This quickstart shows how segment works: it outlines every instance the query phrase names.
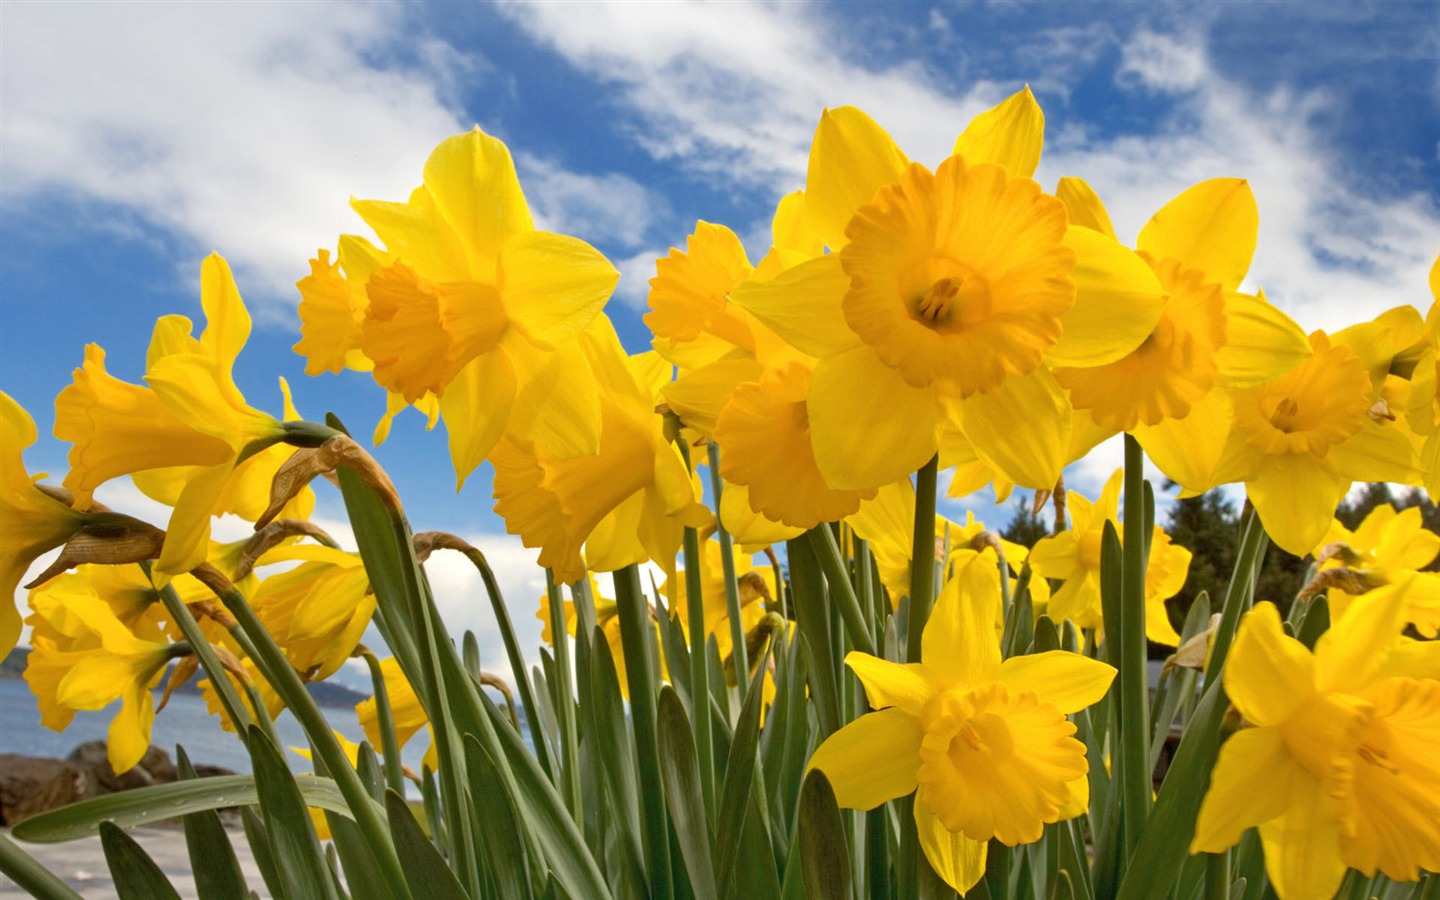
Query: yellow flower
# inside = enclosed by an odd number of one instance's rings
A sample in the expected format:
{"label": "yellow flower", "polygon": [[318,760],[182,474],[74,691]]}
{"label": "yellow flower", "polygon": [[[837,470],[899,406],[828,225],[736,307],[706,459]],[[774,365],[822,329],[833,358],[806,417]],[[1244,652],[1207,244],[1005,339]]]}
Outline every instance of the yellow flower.
{"label": "yellow flower", "polygon": [[1355,600],[1343,626],[1329,629],[1320,639],[1313,653],[1283,632],[1278,612],[1270,603],[1259,603],[1242,621],[1224,671],[1224,686],[1232,702],[1251,725],[1231,736],[1222,749],[1199,814],[1191,852],[1219,852],[1239,842],[1246,828],[1259,827],[1269,881],[1282,898],[1333,897],[1348,864],[1371,876],[1378,869],[1394,880],[1416,881],[1420,869],[1440,869],[1440,702],[1437,655],[1402,653],[1403,599],[1397,587],[1385,587]]}
{"label": "yellow flower", "polygon": [[25,675],[40,704],[43,724],[60,731],[67,726],[75,710],[99,710],[120,698],[123,704],[111,723],[107,740],[107,757],[116,773],[131,770],[148,750],[155,712],[150,690],[158,682],[168,661],[176,655],[171,645],[138,638],[117,618],[112,608],[97,596],[71,592],[36,592],[31,598],[32,648]]}
{"label": "yellow flower", "polygon": [[[379,662],[392,713],[398,746],[403,748],[414,735],[423,728],[429,729],[429,721],[416,693],[395,659],[386,657]],[[355,705],[356,714],[367,740],[373,748],[383,748],[376,700],[372,697]],[[432,736],[431,744],[423,759],[423,765],[433,771],[438,769],[438,753]]]}
{"label": "yellow flower", "polygon": [[[845,520],[858,537],[868,542],[882,583],[888,592],[892,607],[896,607],[910,589],[915,500],[913,487],[907,478],[880,489],[874,498],[861,504],[860,509]],[[965,525],[936,514],[936,545],[933,563],[946,563],[947,578],[959,560],[968,560],[970,552],[978,552],[992,565],[998,565],[998,557],[987,541],[976,547],[971,542],[987,529],[983,523],[975,519],[973,512],[967,511]],[[1030,552],[1021,545],[1000,538],[1008,568],[1017,575]],[[1031,581],[1031,590],[1038,604],[1048,599],[1048,587],[1042,578]]]}
{"label": "yellow flower", "polygon": [[784,291],[738,290],[733,298],[800,350],[818,358],[806,403],[820,471],[832,489],[875,489],[916,470],[938,451],[944,430],[960,428],[984,459],[1017,483],[1049,490],[1059,475],[1070,432],[1070,404],[1047,366],[1109,363],[1129,352],[1151,331],[1160,312],[1161,290],[1144,264],[1113,240],[1087,229],[1068,228],[1064,206],[1031,180],[1043,135],[1043,117],[1027,89],[975,119],[957,141],[955,154],[933,171],[909,161],[877,124],[853,107],[825,112],[813,143],[804,202],[810,225],[835,252],[789,269],[772,281]]}
{"label": "yellow flower", "polygon": [[[1344,568],[1355,573],[1367,590],[1387,584],[1403,584],[1407,618],[1424,637],[1433,638],[1440,632],[1440,574],[1422,571],[1440,554],[1440,536],[1425,528],[1419,507],[1398,511],[1390,504],[1381,504],[1373,509],[1353,532],[1337,520],[1332,521],[1330,529],[1314,553],[1322,572]],[[1333,622],[1342,619],[1352,600],[1351,593],[1339,587],[1331,587],[1327,592]]]}
{"label": "yellow flower", "polygon": [[508,533],[520,535],[526,547],[540,547],[539,564],[554,569],[556,581],[569,584],[579,580],[586,570],[611,571],[649,558],[661,563],[674,558],[685,525],[702,523],[709,515],[696,502],[690,476],[676,449],[664,439],[661,419],[654,414],[651,389],[638,381],[608,320],[602,314],[578,341],[599,385],[597,409],[603,424],[598,454],[560,459],[545,455],[544,448],[507,434],[493,452],[495,511],[504,518]]}
{"label": "yellow flower", "polygon": [[[211,517],[230,511],[254,519],[268,505],[269,479],[291,450],[274,445],[285,435],[282,421],[249,406],[233,381],[233,365],[250,334],[251,321],[225,260],[214,253],[201,266],[201,302],[208,322],[198,340],[191,336],[191,322],[180,315],[158,319],[147,356],[147,388],[122,382],[105,372],[103,349],[87,346],[85,363],[56,401],[56,437],[72,442],[71,471],[64,484],[86,505],[96,487],[111,478],[138,473],[137,486],[174,507],[156,570],[163,576],[184,573],[206,560]],[[308,492],[292,503],[290,514],[306,515],[313,501]],[[282,382],[289,413],[288,390]]]}
{"label": "yellow flower", "polygon": [[[1158,324],[1137,350],[1106,366],[1056,369],[1056,378],[1069,392],[1076,410],[1085,410],[1108,435],[1122,430],[1133,433],[1162,471],[1184,484],[1203,482],[1216,467],[1233,414],[1229,393],[1281,375],[1309,355],[1309,346],[1302,329],[1262,297],[1237,292],[1250,265],[1258,233],[1259,213],[1247,181],[1221,177],[1196,184],[1166,204],[1142,227],[1135,246],[1168,294]],[[1091,188],[1081,179],[1062,179],[1056,195],[1066,204],[1072,219],[1113,237],[1108,215]]]}
{"label": "yellow flower", "polygon": [[[1343,346],[1334,346],[1322,331],[1311,334],[1312,356],[1277,379],[1235,393],[1234,423],[1214,476],[1214,483],[1245,482],[1248,495],[1272,540],[1287,552],[1304,556],[1323,538],[1337,504],[1354,481],[1408,482],[1415,476],[1414,449],[1403,430],[1372,417],[1372,383],[1362,359]],[[1188,491],[1204,490],[1212,485],[1183,484]]]}
{"label": "yellow flower", "polygon": [[[1118,511],[1123,472],[1118,469],[1107,482],[1098,501],[1093,502],[1072,490],[1066,494],[1072,525],[1069,530],[1039,539],[1031,550],[1029,561],[1036,574],[1043,578],[1061,580],[1063,585],[1051,598],[1046,612],[1057,621],[1068,618],[1081,628],[1103,629],[1100,587],[1101,546],[1105,523],[1112,523],[1120,534]],[[1190,551],[1174,543],[1158,525],[1153,528],[1146,568],[1145,616],[1147,640],[1169,646],[1178,646],[1179,638],[1169,620],[1164,601],[1177,594],[1184,585],[1192,558]]]}
{"label": "yellow flower", "polygon": [[1430,271],[1429,279],[1432,302],[1425,319],[1424,338],[1411,378],[1411,385],[1405,410],[1407,422],[1415,433],[1423,437],[1423,447],[1421,453],[1421,470],[1422,482],[1433,502],[1440,497],[1440,256],[1437,257]]}
{"label": "yellow flower", "polygon": [[[251,659],[245,658],[240,662],[244,680],[254,686],[266,714],[273,722],[284,708],[284,702]],[[197,684],[208,713],[218,716],[224,731],[236,732],[235,727],[211,680],[201,679]],[[226,675],[251,716],[255,713],[240,675],[232,671],[227,671]]]}
{"label": "yellow flower", "polygon": [[304,349],[312,367],[336,367],[358,348],[371,362],[376,383],[413,404],[434,396],[446,421],[457,478],[462,483],[506,432],[544,447],[548,456],[573,456],[594,453],[600,427],[594,388],[583,357],[568,346],[602,309],[619,274],[594,248],[575,238],[536,230],[506,145],[477,129],[442,141],[426,162],[422,183],[405,202],[352,201],[352,207],[379,237],[383,252],[355,238],[342,239],[341,256],[346,278],[363,286],[363,303],[353,289],[341,290],[323,258],[303,292],[308,303]]}
{"label": "yellow flower", "polygon": [[[614,599],[603,596],[593,575],[587,575],[592,597],[595,605],[596,626],[602,630],[613,661],[621,697],[629,700],[629,690],[618,606]],[[542,641],[554,647],[554,636],[548,594],[541,595],[536,616],[542,623]],[[567,633],[573,638],[577,632],[577,619],[573,601],[567,600],[563,602]],[[664,654],[660,653],[660,678],[668,682],[669,677]],[[659,643],[659,626],[651,613],[652,638]]]}
{"label": "yellow flower", "polygon": [[987,841],[993,838],[1011,846],[1038,840],[1045,824],[1080,815],[1088,801],[1086,752],[1066,716],[1101,699],[1115,674],[1113,667],[1062,650],[1001,661],[996,629],[999,605],[998,572],[977,555],[945,586],[923,631],[921,663],[899,664],[852,651],[845,661],[865,686],[870,705],[875,709],[830,736],[816,751],[808,765],[826,772],[841,807],[868,809],[916,790],[914,813],[922,848],[935,871],[956,891],[968,891],[983,875]]}
{"label": "yellow flower", "polygon": [[284,650],[288,661],[311,681],[327,678],[349,659],[373,615],[377,603],[360,555],[313,544],[273,549],[262,558],[263,565],[287,561],[302,561],[298,567],[263,578],[250,601],[257,615]]}
{"label": "yellow flower", "polygon": [[[724,568],[719,541],[713,539],[705,542],[701,549],[700,568],[704,625],[707,635],[713,636],[722,662],[729,659],[733,651],[733,641],[725,587]],[[766,615],[765,602],[776,597],[774,572],[768,562],[756,567],[752,555],[734,547],[732,551],[743,632],[748,634]],[[688,638],[689,632],[688,600],[685,588],[686,571],[682,568],[660,585],[660,593],[666,598],[672,616],[676,617]]]}
{"label": "yellow flower", "polygon": [[38,439],[34,422],[23,408],[7,394],[0,392],[0,556],[0,650],[6,655],[17,645],[22,627],[21,618],[13,603],[14,594],[31,563],[42,554],[65,543],[84,523],[83,514],[43,492],[33,483],[24,466],[22,452]]}
{"label": "yellow flower", "polygon": [[[331,264],[329,251],[322,249],[310,263],[312,273],[295,284],[302,296],[298,311],[301,319],[302,338],[292,349],[307,359],[306,374],[315,375],[328,371],[337,373],[344,369],[362,372],[373,372],[374,364],[361,350],[361,331],[368,303],[365,286],[372,274],[394,260],[362,237],[341,234],[337,261]],[[400,393],[387,392],[387,410],[377,424],[373,440],[378,446],[387,438],[392,418],[410,405]],[[433,429],[440,416],[438,400],[431,392],[412,404],[427,416],[427,429]]]}

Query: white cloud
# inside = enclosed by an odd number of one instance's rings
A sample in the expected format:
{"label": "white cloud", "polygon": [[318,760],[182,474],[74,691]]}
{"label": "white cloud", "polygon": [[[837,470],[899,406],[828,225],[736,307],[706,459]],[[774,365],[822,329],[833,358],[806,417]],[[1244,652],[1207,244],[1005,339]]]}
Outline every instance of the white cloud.
{"label": "white cloud", "polygon": [[1048,186],[1063,174],[1085,177],[1105,201],[1122,240],[1130,241],[1153,212],[1187,187],[1204,179],[1223,176],[1248,178],[1260,209],[1260,235],[1247,286],[1260,289],[1307,328],[1337,329],[1400,304],[1428,304],[1427,274],[1440,232],[1440,211],[1427,195],[1381,200],[1362,193],[1337,152],[1326,145],[1311,120],[1334,101],[1321,92],[1299,95],[1280,89],[1256,96],[1212,69],[1197,36],[1165,36],[1141,31],[1125,48],[1120,81],[1173,94],[1176,110],[1159,121],[1153,134],[1097,138],[1080,127],[1052,137],[1037,177]]}
{"label": "white cloud", "polygon": [[[0,149],[0,182],[6,203],[43,202],[46,191],[135,211],[149,224],[182,236],[194,257],[216,249],[233,262],[246,289],[258,298],[294,299],[293,281],[306,273],[306,256],[358,225],[346,203],[348,196],[403,198],[418,181],[422,163],[434,143],[462,126],[442,97],[462,60],[443,45],[421,44],[418,68],[376,68],[371,62],[392,42],[406,15],[401,4],[21,4],[6,8],[3,44],[4,126]],[[194,268],[187,263],[183,276],[191,284]]]}
{"label": "white cloud", "polygon": [[691,170],[718,175],[735,190],[758,186],[789,191],[802,184],[810,140],[823,107],[852,104],[875,113],[910,156],[934,164],[947,155],[958,132],[973,114],[1000,97],[992,85],[979,83],[963,97],[950,97],[920,65],[909,61],[876,72],[847,62],[841,53],[844,37],[834,22],[799,4],[717,3],[638,4],[619,2],[596,2],[583,5],[506,3],[501,9],[522,28],[587,74],[617,87],[625,105],[639,120],[631,124],[633,139],[659,160],[674,160]]}
{"label": "white cloud", "polygon": [[528,153],[518,153],[516,162],[538,228],[574,235],[590,242],[613,242],[627,248],[642,246],[654,221],[665,214],[666,204],[663,198],[630,177],[615,173],[591,175],[568,171],[552,162]]}
{"label": "white cloud", "polygon": [[669,255],[667,250],[645,250],[628,257],[611,260],[622,275],[614,294],[614,299],[627,308],[644,312],[647,308],[650,288],[649,279],[656,277],[656,260]]}

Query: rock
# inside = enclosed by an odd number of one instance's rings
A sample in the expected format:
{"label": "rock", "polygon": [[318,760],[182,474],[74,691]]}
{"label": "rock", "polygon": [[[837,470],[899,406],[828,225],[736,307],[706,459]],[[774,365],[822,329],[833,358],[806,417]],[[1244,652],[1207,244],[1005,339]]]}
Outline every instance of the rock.
{"label": "rock", "polygon": [[24,819],[84,798],[85,780],[80,770],[70,763],[56,759],[30,757],[13,754],[0,754],[0,825],[13,826]]}
{"label": "rock", "polygon": [[156,746],[150,746],[139,764],[126,772],[118,774],[111,768],[104,741],[89,741],[78,746],[65,758],[83,772],[88,774],[95,785],[91,796],[173,781],[177,778],[176,769],[166,751]]}
{"label": "rock", "polygon": [[197,776],[202,778],[206,777],[225,776],[238,774],[233,770],[220,766],[201,764],[197,764],[193,766]]}

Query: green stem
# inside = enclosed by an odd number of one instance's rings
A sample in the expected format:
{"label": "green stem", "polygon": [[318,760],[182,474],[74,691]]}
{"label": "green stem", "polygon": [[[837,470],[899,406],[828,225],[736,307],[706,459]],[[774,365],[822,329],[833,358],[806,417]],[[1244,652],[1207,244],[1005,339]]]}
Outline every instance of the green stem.
{"label": "green stem", "polygon": [[[743,705],[749,679],[748,648],[742,619],[734,563],[732,539],[717,514],[716,518],[718,542],[720,546],[727,610],[730,626],[733,649],[732,653],[738,697]],[[713,501],[716,511],[720,509],[723,486],[719,470],[719,447],[713,440],[707,446]]]}
{"label": "green stem", "polygon": [[[644,848],[648,862],[650,897],[667,898],[672,896],[669,824],[662,792],[657,789],[662,783],[657,732],[656,674],[652,669],[648,643],[652,635],[648,604],[643,595],[637,567],[630,565],[614,573],[617,602],[630,703],[642,789],[642,815],[644,827]],[[708,696],[697,694],[697,717],[704,717]]]}
{"label": "green stem", "polygon": [[1231,881],[1229,875],[1229,852],[1225,851],[1217,854],[1206,854],[1204,881],[1204,900],[1228,900],[1230,892]]}
{"label": "green stem", "polygon": [[583,821],[578,748],[579,737],[577,728],[571,660],[571,652],[562,592],[554,580],[553,571],[546,569],[547,594],[551,618],[552,645],[555,651],[555,664],[556,681],[552,693],[561,734],[561,750],[563,757],[563,770],[560,774],[560,787],[572,816],[577,822]]}
{"label": "green stem", "polygon": [[488,595],[496,622],[506,649],[507,656],[526,717],[538,762],[549,777],[554,778],[553,766],[549,753],[548,742],[543,734],[541,721],[528,674],[529,670],[525,661],[497,580],[484,555],[477,549],[472,548],[464,553],[480,573]]}
{"label": "green stem", "polygon": [[395,731],[393,713],[388,696],[388,691],[379,659],[368,648],[360,654],[370,670],[377,710],[377,721],[380,732],[386,777],[389,787],[402,796],[406,796],[406,784],[398,739]]}
{"label": "green stem", "polygon": [[80,900],[80,895],[11,840],[7,835],[0,833],[0,871],[32,896],[44,900]]}
{"label": "green stem", "polygon": [[822,524],[808,531],[807,537],[826,577],[832,599],[836,604],[845,623],[847,633],[855,649],[870,655],[876,655],[875,647],[859,601],[856,595],[833,532],[828,525]]}
{"label": "green stem", "polygon": [[877,595],[877,586],[872,574],[872,557],[868,542],[852,533],[854,549],[855,576],[857,588],[857,595],[863,614],[871,618],[871,633],[876,647],[880,648],[883,642],[883,616]]}
{"label": "green stem", "polygon": [[930,613],[935,591],[935,521],[938,454],[922,467],[917,474],[911,562],[911,578],[906,645],[906,657],[909,662],[920,662],[923,630]]}
{"label": "green stem", "polygon": [[[711,717],[708,712],[710,698],[709,669],[706,650],[707,642],[703,604],[703,583],[700,569],[701,551],[697,529],[686,528],[683,535],[686,611],[690,643],[691,717],[695,731],[702,795],[706,810],[712,819],[716,812],[716,766]],[[689,447],[681,440],[678,444],[688,468],[690,464]]]}
{"label": "green stem", "polygon": [[386,879],[390,891],[399,899],[411,896],[405,876],[391,838],[387,820],[350,763],[324,716],[289,661],[240,593],[233,589],[219,592],[220,598],[248,637],[254,661],[304,728],[317,754],[344,797],[374,857],[375,863]]}
{"label": "green stem", "polygon": [[1124,815],[1125,859],[1130,858],[1138,841],[1152,801],[1152,776],[1149,764],[1149,706],[1145,627],[1145,591],[1146,545],[1144,505],[1144,458],[1140,443],[1127,433],[1124,438],[1125,453],[1120,626],[1119,636],[1120,730],[1120,769]]}
{"label": "green stem", "polygon": [[265,735],[279,748],[284,746],[276,730],[272,719],[257,686],[251,680],[246,680],[243,685],[252,715],[254,721]]}
{"label": "green stem", "polygon": [[1242,614],[1250,607],[1253,597],[1253,584],[1268,541],[1262,525],[1252,507],[1245,515],[1242,525],[1241,545],[1227,590],[1220,623],[1213,635],[1209,661],[1205,670],[1205,682],[1206,690],[1219,676]]}
{"label": "green stem", "polygon": [[[185,640],[189,643],[199,662],[209,678],[219,700],[236,731],[237,736],[243,741],[248,725],[252,723],[252,718],[236,691],[233,683],[188,607],[180,598],[171,585],[167,585],[157,591],[172,620],[180,629]],[[150,573],[150,562],[140,563],[148,578]]]}

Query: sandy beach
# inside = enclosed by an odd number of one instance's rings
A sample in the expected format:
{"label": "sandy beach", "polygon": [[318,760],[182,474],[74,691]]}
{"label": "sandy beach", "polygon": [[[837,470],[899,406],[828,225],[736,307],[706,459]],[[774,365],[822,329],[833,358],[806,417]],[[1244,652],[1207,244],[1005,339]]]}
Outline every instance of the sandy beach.
{"label": "sandy beach", "polygon": [[[86,900],[115,900],[117,895],[111,884],[111,878],[98,835],[80,840],[50,844],[31,844],[16,840],[23,849],[60,877]],[[134,829],[129,832],[167,874],[181,897],[190,900],[197,897],[183,832],[179,827],[162,828],[147,827]],[[241,828],[234,827],[226,829],[249,887],[264,897],[268,895]],[[10,899],[30,896],[7,877],[0,875],[0,898]]]}

